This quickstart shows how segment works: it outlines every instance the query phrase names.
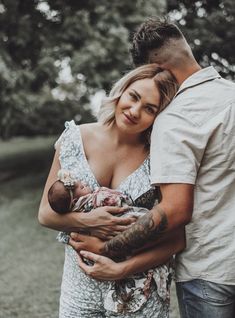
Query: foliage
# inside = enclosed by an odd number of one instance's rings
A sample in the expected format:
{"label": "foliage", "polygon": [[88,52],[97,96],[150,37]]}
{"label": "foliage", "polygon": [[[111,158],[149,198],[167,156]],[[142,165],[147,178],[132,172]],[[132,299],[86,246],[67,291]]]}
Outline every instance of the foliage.
{"label": "foliage", "polygon": [[[0,5],[0,37],[1,41],[0,52],[0,137],[8,138],[14,135],[24,135],[56,133],[62,129],[62,122],[72,117],[81,122],[92,120],[91,112],[88,107],[89,96],[102,87],[107,91],[112,84],[126,69],[130,68],[130,62],[128,52],[129,30],[134,30],[135,26],[142,22],[149,14],[161,14],[164,10],[164,0],[151,0],[146,3],[142,0],[133,2],[122,0],[102,0],[98,2],[94,0],[44,0],[4,0]],[[67,61],[67,69],[72,73],[64,80],[60,75],[63,70],[64,61]]]}
{"label": "foliage", "polygon": [[79,123],[94,120],[90,108],[90,97],[98,90],[103,89],[107,92],[114,82],[125,72],[132,67],[128,51],[130,38],[136,27],[149,16],[167,13],[172,19],[178,22],[190,43],[197,59],[203,66],[210,64],[215,65],[222,75],[228,78],[235,79],[235,57],[233,53],[235,49],[235,8],[232,0],[202,0],[193,2],[186,0],[138,0],[134,2],[123,0],[99,0],[0,0],[0,138],[8,138],[15,135],[32,135],[58,133],[63,129],[62,124],[65,120],[73,118]]}
{"label": "foliage", "polygon": [[168,15],[179,23],[180,27],[188,40],[193,50],[194,54],[201,65],[206,66],[210,64],[215,66],[222,76],[232,79],[235,79],[235,57],[234,53],[235,49],[235,8],[233,0],[203,0],[192,2],[194,1],[182,0],[168,0],[167,5]]}

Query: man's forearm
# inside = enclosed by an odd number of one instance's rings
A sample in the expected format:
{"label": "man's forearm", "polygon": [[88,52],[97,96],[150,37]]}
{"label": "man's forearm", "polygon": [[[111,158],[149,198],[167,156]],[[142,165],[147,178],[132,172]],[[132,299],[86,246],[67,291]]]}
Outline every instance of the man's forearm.
{"label": "man's forearm", "polygon": [[167,231],[168,227],[168,221],[166,213],[159,206],[155,206],[155,212],[151,211],[137,220],[129,229],[116,236],[112,239],[108,241],[104,244],[103,253],[104,255],[111,256],[121,255],[123,256],[127,255],[131,255],[134,251],[142,247],[150,241],[154,239],[155,241],[163,235]]}
{"label": "man's forearm", "polygon": [[149,249],[137,255],[135,255],[120,263],[122,267],[122,278],[124,278],[137,273],[145,271],[165,263],[172,255],[177,253],[181,251],[185,248],[185,238],[184,229],[180,227],[180,229],[173,231],[169,236],[168,240],[166,240],[156,246]]}

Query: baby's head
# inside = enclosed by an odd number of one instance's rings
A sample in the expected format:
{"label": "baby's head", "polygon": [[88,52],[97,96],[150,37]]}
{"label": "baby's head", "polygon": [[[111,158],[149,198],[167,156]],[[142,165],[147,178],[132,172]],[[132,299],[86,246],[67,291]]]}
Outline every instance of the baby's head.
{"label": "baby's head", "polygon": [[60,170],[58,173],[58,180],[53,183],[48,192],[48,201],[52,209],[59,214],[63,214],[71,211],[75,203],[80,197],[91,193],[91,189],[83,184],[80,180],[75,180],[72,176],[68,171]]}

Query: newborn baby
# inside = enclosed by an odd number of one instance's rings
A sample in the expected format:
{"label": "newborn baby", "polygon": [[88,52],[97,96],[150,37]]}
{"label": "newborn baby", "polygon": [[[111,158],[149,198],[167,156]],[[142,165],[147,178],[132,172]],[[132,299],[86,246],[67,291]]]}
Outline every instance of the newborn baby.
{"label": "newborn baby", "polygon": [[48,200],[51,207],[54,211],[60,214],[68,213],[72,211],[83,212],[88,212],[98,207],[103,206],[119,206],[117,207],[133,206],[133,202],[131,198],[127,195],[122,193],[122,192],[104,187],[96,188],[94,192],[80,180],[76,180],[70,172],[65,170],[59,170],[58,175],[58,180],[53,183],[48,192]]}
{"label": "newborn baby", "polygon": [[[137,218],[149,211],[147,209],[140,207],[134,207],[131,197],[119,191],[103,187],[97,188],[93,191],[81,181],[76,179],[70,171],[60,169],[58,173],[58,180],[53,183],[48,192],[48,200],[51,207],[54,211],[60,214],[63,214],[71,212],[89,212],[93,209],[103,206],[129,207],[128,211],[116,215],[118,216],[133,216]],[[57,237],[58,242],[67,244],[70,238],[69,233],[64,232],[60,232]]]}

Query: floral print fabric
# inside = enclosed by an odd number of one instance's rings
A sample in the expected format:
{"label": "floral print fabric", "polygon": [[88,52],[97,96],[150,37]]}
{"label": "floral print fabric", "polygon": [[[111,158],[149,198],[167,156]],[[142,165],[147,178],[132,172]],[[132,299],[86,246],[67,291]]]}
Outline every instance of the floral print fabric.
{"label": "floral print fabric", "polygon": [[[60,307],[60,318],[68,318],[117,317],[144,318],[142,317],[167,318],[169,315],[169,291],[172,274],[172,265],[169,263],[120,281],[111,282],[107,281],[97,281],[85,275],[80,269],[77,262],[76,253],[71,247],[66,245],[65,250],[65,259],[61,290]],[[76,178],[83,181],[93,190],[100,187],[92,171],[91,170],[84,151],[79,127],[73,121],[66,124],[66,128],[56,145],[60,145],[60,161],[62,169],[70,170]],[[157,202],[157,195],[155,189],[151,187],[150,180],[150,168],[149,157],[144,162],[115,189],[131,197],[135,205],[137,201],[139,207],[150,208]],[[143,213],[147,210],[143,209]]]}

